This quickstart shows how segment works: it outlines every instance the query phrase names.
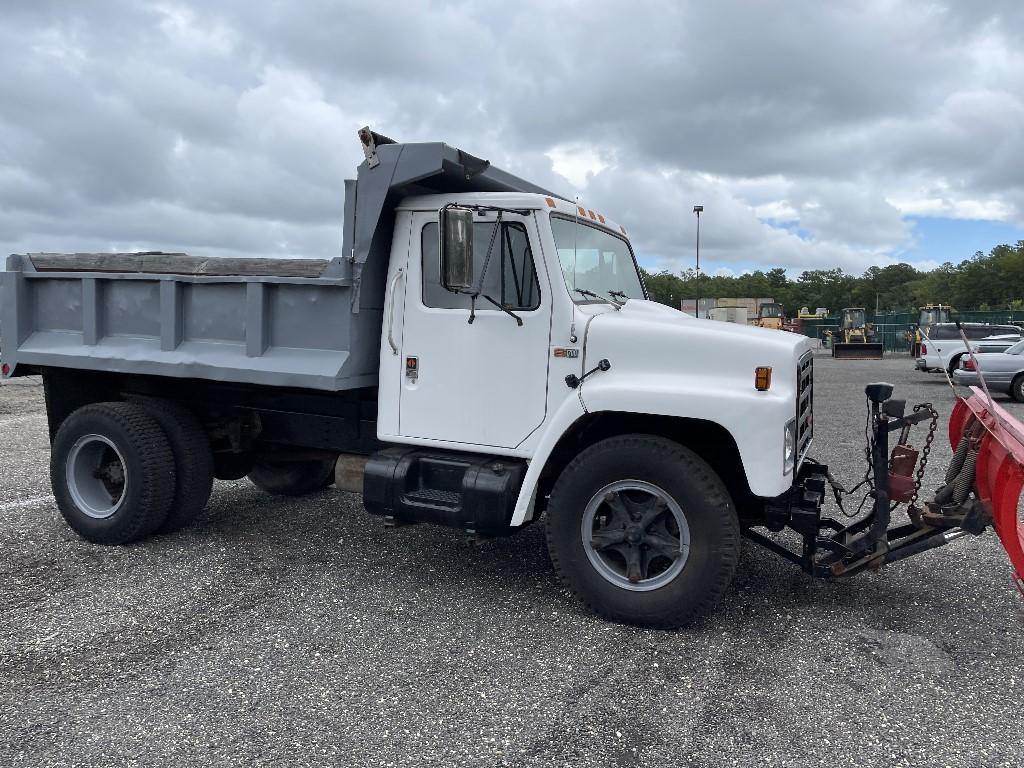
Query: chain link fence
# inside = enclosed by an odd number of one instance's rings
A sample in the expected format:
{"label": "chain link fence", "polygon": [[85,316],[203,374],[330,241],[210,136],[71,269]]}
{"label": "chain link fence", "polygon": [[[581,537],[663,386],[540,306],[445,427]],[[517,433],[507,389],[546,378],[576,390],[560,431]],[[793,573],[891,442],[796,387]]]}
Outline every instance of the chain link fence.
{"label": "chain link fence", "polygon": [[[881,313],[877,315],[867,314],[867,322],[873,323],[878,340],[883,343],[885,352],[909,354],[913,337],[913,333],[918,317],[918,313]],[[1000,310],[1002,311],[968,311],[953,313],[952,321],[979,322],[993,324],[1024,324],[1024,311]],[[839,333],[839,317],[800,320],[800,333],[818,340],[824,348],[830,344],[828,332],[837,338]]]}

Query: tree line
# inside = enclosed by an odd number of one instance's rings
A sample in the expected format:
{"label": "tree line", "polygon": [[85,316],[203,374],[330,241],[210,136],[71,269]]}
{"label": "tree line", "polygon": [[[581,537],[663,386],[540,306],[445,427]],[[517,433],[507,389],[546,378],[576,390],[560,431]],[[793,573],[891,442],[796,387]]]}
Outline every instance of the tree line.
{"label": "tree line", "polygon": [[1024,239],[1013,245],[998,245],[986,255],[979,251],[971,258],[956,264],[948,262],[931,271],[922,271],[907,263],[869,268],[859,277],[837,269],[803,271],[796,279],[789,279],[782,267],[735,276],[700,275],[699,282],[693,268],[675,274],[665,271],[655,273],[643,272],[651,299],[679,308],[681,299],[733,297],[770,297],[783,304],[788,315],[805,306],[812,311],[817,307],[827,307],[832,314],[844,307],[864,307],[872,312],[877,305],[881,311],[912,311],[928,302],[950,304],[958,310],[976,309],[981,310],[1024,309]]}

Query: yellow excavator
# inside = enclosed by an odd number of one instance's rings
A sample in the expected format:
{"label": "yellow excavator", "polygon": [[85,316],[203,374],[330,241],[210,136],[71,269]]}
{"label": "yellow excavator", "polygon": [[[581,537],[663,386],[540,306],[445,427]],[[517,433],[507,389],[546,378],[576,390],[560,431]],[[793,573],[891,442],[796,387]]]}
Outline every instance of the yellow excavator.
{"label": "yellow excavator", "polygon": [[866,322],[866,312],[864,308],[845,308],[841,310],[839,330],[832,338],[832,357],[839,359],[882,359],[884,348],[883,344],[878,341],[873,325]]}
{"label": "yellow excavator", "polygon": [[920,355],[920,348],[923,338],[929,334],[932,326],[938,323],[950,323],[952,309],[950,305],[929,303],[919,308],[920,313],[917,325],[911,331],[911,357],[916,360]]}
{"label": "yellow excavator", "polygon": [[782,304],[776,302],[766,303],[759,304],[757,317],[753,322],[754,325],[764,328],[769,328],[779,330],[783,329],[784,319],[784,312]]}

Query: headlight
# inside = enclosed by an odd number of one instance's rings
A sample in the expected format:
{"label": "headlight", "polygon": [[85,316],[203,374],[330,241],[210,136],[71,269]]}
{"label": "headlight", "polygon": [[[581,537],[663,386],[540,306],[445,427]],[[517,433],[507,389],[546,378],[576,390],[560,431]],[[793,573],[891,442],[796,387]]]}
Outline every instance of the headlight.
{"label": "headlight", "polygon": [[788,421],[784,428],[784,474],[788,474],[793,470],[794,464],[794,457],[796,441],[795,432],[795,419]]}

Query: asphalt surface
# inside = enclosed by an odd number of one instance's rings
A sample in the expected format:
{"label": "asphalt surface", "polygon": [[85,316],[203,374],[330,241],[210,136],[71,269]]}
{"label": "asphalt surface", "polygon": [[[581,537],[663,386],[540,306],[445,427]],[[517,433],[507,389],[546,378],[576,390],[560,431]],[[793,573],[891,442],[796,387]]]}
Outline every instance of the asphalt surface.
{"label": "asphalt surface", "polygon": [[[329,491],[291,502],[268,497],[246,482],[218,483],[205,518],[193,529],[126,547],[97,547],[81,540],[63,523],[48,492],[46,423],[38,380],[19,379],[0,389],[0,766],[246,764],[381,766],[531,765],[1020,766],[1024,761],[1024,608],[1009,578],[1009,563],[993,534],[965,539],[890,568],[837,583],[816,582],[772,554],[746,544],[736,578],[717,612],[698,626],[673,633],[608,624],[587,614],[555,580],[538,524],[513,537],[472,547],[455,531],[420,525],[389,531],[362,510],[358,496]],[[943,415],[928,482],[936,483],[950,455],[940,435],[953,400],[942,375],[915,373],[906,357],[879,362],[816,360],[816,454],[849,481],[862,473],[863,383],[887,379],[910,401],[932,400]]]}

